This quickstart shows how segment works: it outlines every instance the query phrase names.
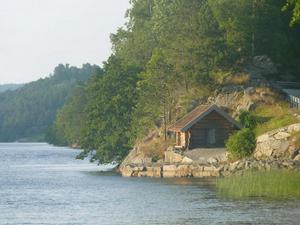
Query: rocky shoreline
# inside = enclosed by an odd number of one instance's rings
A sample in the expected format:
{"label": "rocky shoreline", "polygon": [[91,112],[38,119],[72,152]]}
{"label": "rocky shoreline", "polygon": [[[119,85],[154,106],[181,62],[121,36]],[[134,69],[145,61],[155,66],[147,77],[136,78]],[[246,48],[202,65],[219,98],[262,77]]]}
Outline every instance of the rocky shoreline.
{"label": "rocky shoreline", "polygon": [[257,146],[252,157],[247,158],[233,162],[229,162],[224,156],[216,157],[212,157],[205,160],[193,160],[177,152],[170,150],[166,151],[164,159],[157,162],[151,162],[151,159],[144,157],[139,153],[138,149],[134,149],[118,168],[119,172],[125,177],[155,177],[159,178],[182,177],[196,177],[194,178],[228,176],[237,173],[242,173],[247,170],[261,170],[284,169],[300,171],[300,152],[297,145],[295,147],[293,136],[295,133],[300,132],[300,123],[298,123],[272,131],[262,135],[257,138]]}
{"label": "rocky shoreline", "polygon": [[192,177],[196,178],[209,177],[213,177],[228,176],[237,173],[241,173],[246,170],[263,170],[280,169],[284,169],[300,171],[300,161],[296,160],[288,159],[278,159],[272,158],[265,160],[260,160],[253,158],[249,158],[241,160],[232,163],[216,164],[163,164],[155,163],[147,165],[127,165],[119,169],[123,177],[162,177],[166,178],[175,177]]}

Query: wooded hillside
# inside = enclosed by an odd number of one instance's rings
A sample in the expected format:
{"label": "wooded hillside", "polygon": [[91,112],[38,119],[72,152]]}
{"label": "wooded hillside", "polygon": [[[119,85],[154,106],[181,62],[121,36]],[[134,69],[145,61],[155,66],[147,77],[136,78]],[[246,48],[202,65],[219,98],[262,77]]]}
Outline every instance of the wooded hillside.
{"label": "wooded hillside", "polygon": [[49,126],[53,123],[58,109],[64,105],[65,101],[69,95],[76,87],[84,84],[98,67],[86,64],[81,68],[71,67],[68,65],[60,65],[56,67],[53,73],[49,77],[33,82],[27,84],[17,90],[5,92],[0,94],[0,142],[24,140],[29,141],[45,141],[44,136]]}
{"label": "wooded hillside", "polygon": [[[59,113],[52,134],[52,142],[57,143],[78,144],[85,149],[80,158],[92,153],[94,159],[103,162],[122,159],[136,142],[147,135],[150,131],[169,124],[210,95],[213,90],[222,85],[241,84],[249,79],[249,75],[244,70],[247,66],[252,64],[254,56],[266,55],[278,68],[266,79],[300,81],[300,28],[297,24],[297,14],[298,1],[289,1],[287,6],[285,0],[264,0],[260,1],[244,0],[132,0],[132,7],[126,14],[129,20],[127,24],[111,36],[113,47],[113,53],[104,66],[104,72],[94,76],[86,86],[77,92]],[[80,115],[84,115],[79,123],[74,123]],[[71,130],[78,128],[76,134]],[[58,140],[57,136],[63,139]],[[290,22],[294,14],[294,19]]]}

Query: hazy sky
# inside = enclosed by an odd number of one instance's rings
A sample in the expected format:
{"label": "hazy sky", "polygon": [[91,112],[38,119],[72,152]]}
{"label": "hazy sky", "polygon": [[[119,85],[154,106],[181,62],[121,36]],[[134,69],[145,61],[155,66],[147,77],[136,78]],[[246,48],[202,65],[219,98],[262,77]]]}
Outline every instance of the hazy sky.
{"label": "hazy sky", "polygon": [[126,11],[129,7],[129,0],[0,0],[0,84],[7,83],[22,83],[32,81],[49,75],[57,64],[62,63],[68,63],[72,65],[80,66],[84,63],[101,64],[111,54],[111,48],[109,36],[126,22],[124,16]]}

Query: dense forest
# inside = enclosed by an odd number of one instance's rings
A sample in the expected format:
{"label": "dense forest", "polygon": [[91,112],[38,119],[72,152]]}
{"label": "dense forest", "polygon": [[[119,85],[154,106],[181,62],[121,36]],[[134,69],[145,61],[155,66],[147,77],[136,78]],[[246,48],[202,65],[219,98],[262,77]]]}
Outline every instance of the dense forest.
{"label": "dense forest", "polygon": [[102,163],[122,159],[133,145],[155,129],[171,124],[174,120],[190,109],[193,105],[209,95],[225,79],[229,82],[239,74],[244,74],[244,68],[252,62],[254,57],[264,55],[270,58],[279,70],[267,79],[300,81],[300,28],[298,24],[300,7],[298,0],[263,0],[259,1],[249,0],[131,0],[132,8],[127,11],[128,23],[110,36],[113,47],[113,53],[104,65],[103,70],[94,75],[84,87],[78,88],[59,112],[55,122],[48,135],[48,139],[51,143],[75,145],[81,146],[84,150],[79,157],[84,157],[91,154],[93,159]]}
{"label": "dense forest", "polygon": [[45,141],[45,133],[54,120],[58,109],[62,107],[71,92],[79,86],[83,85],[95,71],[99,70],[99,66],[93,66],[89,64],[85,64],[82,68],[71,67],[68,65],[58,65],[50,76],[44,79],[29,83],[13,91],[7,91],[0,94],[0,141],[4,142],[21,140],[28,141]]}

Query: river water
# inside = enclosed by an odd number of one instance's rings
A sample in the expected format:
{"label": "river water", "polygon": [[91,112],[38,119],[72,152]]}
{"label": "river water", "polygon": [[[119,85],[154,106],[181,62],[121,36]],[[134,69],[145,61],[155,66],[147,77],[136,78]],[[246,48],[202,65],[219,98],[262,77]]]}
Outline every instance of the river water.
{"label": "river water", "polygon": [[217,196],[210,180],[192,179],[161,179],[139,178],[123,178],[116,174],[109,172],[99,172],[103,168],[85,161],[74,160],[74,158],[78,152],[67,148],[59,148],[44,144],[33,144],[14,143],[10,144],[0,144],[0,224],[20,225],[25,224],[51,224],[78,225],[84,224],[107,225],[156,225],[160,224],[171,225],[222,224],[278,224],[282,225],[289,224],[300,224],[300,200],[279,201],[257,200],[229,200]]}

